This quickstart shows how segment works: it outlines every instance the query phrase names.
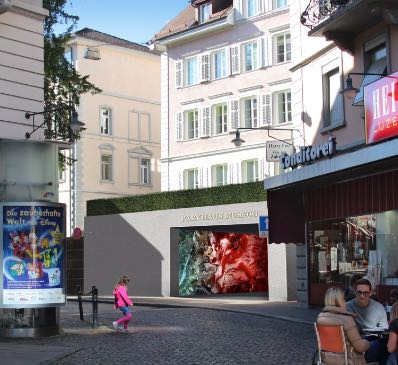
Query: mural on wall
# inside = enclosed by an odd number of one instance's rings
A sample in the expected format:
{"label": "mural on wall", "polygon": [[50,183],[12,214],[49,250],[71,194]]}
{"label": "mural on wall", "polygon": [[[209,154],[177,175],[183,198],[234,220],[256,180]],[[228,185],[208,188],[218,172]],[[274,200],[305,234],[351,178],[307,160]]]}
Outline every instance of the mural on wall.
{"label": "mural on wall", "polygon": [[30,305],[56,303],[65,303],[63,279],[63,272],[64,254],[63,250],[64,226],[64,206],[57,206],[28,204],[30,205],[3,205],[3,304]]}
{"label": "mural on wall", "polygon": [[268,291],[267,248],[267,240],[260,238],[254,234],[243,234],[180,229],[179,234],[179,295],[234,293],[261,292]]}

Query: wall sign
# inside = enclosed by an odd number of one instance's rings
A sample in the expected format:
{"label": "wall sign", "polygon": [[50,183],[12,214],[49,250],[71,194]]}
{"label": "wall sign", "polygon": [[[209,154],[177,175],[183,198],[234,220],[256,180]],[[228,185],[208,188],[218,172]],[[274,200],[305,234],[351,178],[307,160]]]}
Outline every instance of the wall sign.
{"label": "wall sign", "polygon": [[262,238],[268,238],[269,232],[269,221],[268,216],[259,216],[259,237]]}
{"label": "wall sign", "polygon": [[294,151],[294,147],[292,144],[278,141],[267,141],[266,144],[266,160],[269,162],[277,162],[280,160],[280,156],[283,154],[292,154]]}
{"label": "wall sign", "polygon": [[364,87],[364,93],[365,119],[366,139],[367,144],[398,136],[398,72],[397,72],[380,79]]}
{"label": "wall sign", "polygon": [[314,146],[301,147],[299,152],[290,155],[284,154],[280,157],[280,162],[283,169],[292,168],[296,168],[297,166],[307,164],[325,157],[332,157],[336,152],[336,144],[335,137],[330,137],[328,143],[323,144],[313,147]]}

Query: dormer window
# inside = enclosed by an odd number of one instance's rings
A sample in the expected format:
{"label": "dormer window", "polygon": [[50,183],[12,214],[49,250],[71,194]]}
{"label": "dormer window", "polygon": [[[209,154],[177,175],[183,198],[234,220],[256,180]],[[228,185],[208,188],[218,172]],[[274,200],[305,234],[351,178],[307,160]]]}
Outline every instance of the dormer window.
{"label": "dormer window", "polygon": [[205,22],[209,19],[212,12],[212,6],[211,1],[210,3],[206,3],[202,5],[200,5],[199,10],[199,23],[201,24]]}

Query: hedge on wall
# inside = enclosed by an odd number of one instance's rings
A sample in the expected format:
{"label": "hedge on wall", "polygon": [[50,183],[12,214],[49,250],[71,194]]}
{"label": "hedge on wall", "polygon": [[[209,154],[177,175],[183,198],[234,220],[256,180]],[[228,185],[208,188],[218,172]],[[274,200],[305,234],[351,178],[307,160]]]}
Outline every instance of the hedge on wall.
{"label": "hedge on wall", "polygon": [[229,185],[202,189],[174,191],[156,193],[141,195],[135,195],[118,198],[108,199],[100,199],[87,201],[87,216],[105,215],[114,214],[148,211],[209,206],[240,203],[266,201],[266,193],[264,189],[263,181],[250,183]]}

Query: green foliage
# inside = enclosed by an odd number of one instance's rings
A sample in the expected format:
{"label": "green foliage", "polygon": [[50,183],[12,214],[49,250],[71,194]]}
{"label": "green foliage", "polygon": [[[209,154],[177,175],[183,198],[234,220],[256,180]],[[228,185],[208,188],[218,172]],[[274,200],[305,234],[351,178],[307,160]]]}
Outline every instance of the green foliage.
{"label": "green foliage", "polygon": [[[64,9],[68,0],[43,0],[43,7],[49,11],[49,16],[45,19],[44,30],[44,110],[48,111],[79,104],[80,95],[89,92],[93,94],[102,91],[88,80],[88,75],[84,76],[80,75],[74,68],[72,64],[64,56],[67,43],[71,37],[71,33],[75,26],[79,18],[66,13]],[[69,126],[71,110],[65,109],[45,114],[45,138],[50,139],[75,140],[79,138],[80,132],[75,132],[71,136],[71,131]],[[54,25],[58,23],[67,25],[66,31],[62,34],[58,35],[54,34]]]}
{"label": "green foliage", "polygon": [[201,189],[165,192],[142,195],[135,195],[111,199],[102,199],[92,200],[87,202],[87,215],[90,216],[114,214],[171,209],[231,204],[262,201],[266,201],[266,193],[264,189],[263,181],[250,183],[230,185]]}

